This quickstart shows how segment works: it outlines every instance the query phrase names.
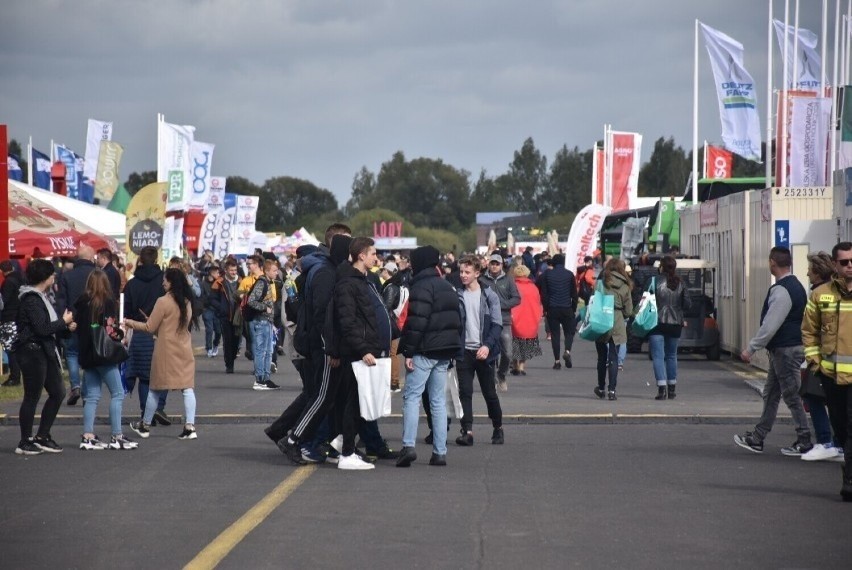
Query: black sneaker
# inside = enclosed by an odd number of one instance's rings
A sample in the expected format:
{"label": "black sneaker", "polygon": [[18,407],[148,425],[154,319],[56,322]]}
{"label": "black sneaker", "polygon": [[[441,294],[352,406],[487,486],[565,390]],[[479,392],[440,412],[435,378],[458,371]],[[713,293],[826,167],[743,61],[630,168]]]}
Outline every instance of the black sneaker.
{"label": "black sneaker", "polygon": [[35,445],[32,438],[28,438],[30,439],[20,441],[19,444],[15,450],[15,453],[19,455],[38,455],[43,453],[43,450],[39,447]]}
{"label": "black sneaker", "polygon": [[21,384],[21,380],[20,377],[16,378],[12,378],[10,377],[0,385],[0,386],[7,387],[12,387],[17,386]]}
{"label": "black sneaker", "polygon": [[497,427],[499,428],[494,428],[491,441],[495,445],[500,445],[504,444],[504,435],[502,427]]}
{"label": "black sneaker", "polygon": [[37,436],[33,439],[34,445],[42,450],[42,451],[50,453],[59,453],[63,451],[62,447],[61,447],[53,440],[49,434],[46,436]]}
{"label": "black sneaker", "polygon": [[377,451],[367,451],[366,454],[368,457],[377,459],[382,460],[390,460],[399,458],[400,452],[392,450],[385,442],[385,445]]}
{"label": "black sneaker", "polygon": [[276,443],[283,454],[294,463],[298,465],[305,465],[306,461],[302,456],[301,448],[300,444],[289,437],[284,437]]}
{"label": "black sneaker", "polygon": [[79,449],[84,450],[103,450],[107,448],[107,445],[105,444],[95,435],[94,437],[90,438],[83,436],[81,438],[81,442],[79,445]]}
{"label": "black sneaker", "polygon": [[251,351],[247,350],[244,352],[245,356],[248,360],[253,361],[253,354]]}
{"label": "black sneaker", "polygon": [[66,403],[70,406],[74,406],[77,403],[81,396],[81,392],[79,387],[75,387],[71,389],[71,390]]}
{"label": "black sneaker", "polygon": [[152,425],[155,425],[155,421],[158,425],[169,426],[173,423],[167,415],[166,415],[164,411],[158,409],[155,411],[154,416],[152,421]]}
{"label": "black sneaker", "polygon": [[463,432],[455,441],[457,445],[462,446],[471,446],[475,443],[471,432]]}
{"label": "black sneaker", "polygon": [[327,460],[327,456],[312,446],[305,445],[301,447],[301,454],[302,458],[306,463],[310,464],[314,464],[323,463]]}
{"label": "black sneaker", "polygon": [[266,386],[267,390],[273,390],[280,389],[280,386],[270,380],[266,380]]}
{"label": "black sneaker", "polygon": [[414,447],[403,447],[396,462],[396,467],[409,467],[413,461],[417,460],[417,456]]}
{"label": "black sneaker", "polygon": [[433,442],[433,432],[431,431],[425,436],[424,441],[425,443],[431,445]]}
{"label": "black sneaker", "polygon": [[561,370],[562,366],[561,362],[557,361],[553,364],[552,369],[555,370]]}
{"label": "black sneaker", "polygon": [[122,434],[111,436],[110,442],[108,445],[108,449],[119,450],[132,450],[138,448],[138,443],[131,440]]}
{"label": "black sneaker", "polygon": [[781,453],[786,456],[799,457],[809,451],[813,448],[813,444],[809,442],[804,442],[798,441],[787,447],[781,448]]}
{"label": "black sneaker", "polygon": [[607,398],[612,401],[617,400],[617,396],[615,391],[613,390],[611,390],[607,392]]}
{"label": "black sneaker", "polygon": [[195,428],[190,428],[185,425],[182,431],[179,435],[177,439],[184,440],[190,440],[197,439],[197,434]]}
{"label": "black sneaker", "polygon": [[734,437],[734,442],[741,447],[755,453],[763,453],[763,441],[757,439],[755,435],[751,432],[747,432],[741,436],[737,434]]}
{"label": "black sneaker", "polygon": [[437,454],[433,452],[429,461],[429,465],[434,466],[447,466],[446,458],[446,454]]}
{"label": "black sneaker", "polygon": [[228,374],[233,374],[234,372],[234,371],[233,367],[226,367],[225,373]]}
{"label": "black sneaker", "polygon": [[566,368],[572,368],[572,361],[570,353],[566,350],[563,354],[563,358],[565,365]]}
{"label": "black sneaker", "polygon": [[149,426],[144,423],[144,421],[140,421],[138,422],[130,422],[129,427],[135,432],[142,438],[148,438],[150,435],[150,431]]}
{"label": "black sneaker", "polygon": [[595,387],[594,390],[594,394],[599,398],[603,400],[606,394],[604,389],[600,387]]}

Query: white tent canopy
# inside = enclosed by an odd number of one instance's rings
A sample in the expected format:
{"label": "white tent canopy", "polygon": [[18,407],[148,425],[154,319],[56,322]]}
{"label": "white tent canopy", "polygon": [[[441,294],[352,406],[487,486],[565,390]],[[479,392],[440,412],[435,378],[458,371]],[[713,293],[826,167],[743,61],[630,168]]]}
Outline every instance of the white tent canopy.
{"label": "white tent canopy", "polygon": [[10,179],[9,185],[29,194],[65,215],[78,221],[104,235],[114,239],[121,244],[125,242],[126,222],[125,215],[111,211],[103,207],[84,202],[58,194],[52,193],[43,189]]}

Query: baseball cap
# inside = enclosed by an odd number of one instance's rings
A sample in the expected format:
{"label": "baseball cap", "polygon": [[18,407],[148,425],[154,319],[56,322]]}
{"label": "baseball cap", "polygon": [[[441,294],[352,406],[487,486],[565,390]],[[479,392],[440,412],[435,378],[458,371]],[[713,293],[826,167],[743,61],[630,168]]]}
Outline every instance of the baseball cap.
{"label": "baseball cap", "polygon": [[503,259],[501,255],[499,254],[492,254],[489,259],[489,263],[494,262],[500,263],[501,264],[503,263]]}

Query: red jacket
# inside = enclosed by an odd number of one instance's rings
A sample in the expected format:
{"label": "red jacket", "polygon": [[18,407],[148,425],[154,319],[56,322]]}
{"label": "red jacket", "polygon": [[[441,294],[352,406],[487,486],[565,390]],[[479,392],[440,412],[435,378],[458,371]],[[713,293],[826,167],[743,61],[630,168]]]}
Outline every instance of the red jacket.
{"label": "red jacket", "polygon": [[539,291],[536,285],[527,277],[516,277],[515,282],[521,297],[521,303],[511,309],[512,319],[512,332],[514,338],[529,339],[537,338],[543,311]]}

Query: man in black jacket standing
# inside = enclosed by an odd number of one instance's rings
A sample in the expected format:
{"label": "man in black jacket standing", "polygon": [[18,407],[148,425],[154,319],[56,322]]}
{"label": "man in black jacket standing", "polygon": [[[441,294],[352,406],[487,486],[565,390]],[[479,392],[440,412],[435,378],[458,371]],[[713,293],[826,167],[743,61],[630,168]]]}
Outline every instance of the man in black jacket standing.
{"label": "man in black jacket standing", "polygon": [[113,263],[113,253],[107,248],[103,248],[97,251],[96,264],[106,275],[109,281],[111,287],[114,300],[118,303],[120,298],[121,288],[121,279],[117,269]]}
{"label": "man in black jacket standing", "polygon": [[565,336],[565,349],[562,355],[566,368],[572,368],[571,350],[576,327],[575,313],[578,302],[578,292],[574,274],[565,267],[565,255],[557,254],[552,258],[553,268],[543,273],[536,282],[540,288],[543,308],[551,335],[552,348],[555,362],[552,369],[561,369],[560,356],[561,341],[560,334],[560,325]]}
{"label": "man in black jacket standing", "polygon": [[[411,256],[413,277],[411,283],[407,318],[400,342],[400,351],[405,357],[406,379],[403,397],[403,448],[397,461],[397,467],[408,467],[416,458],[415,448],[421,396],[426,389],[429,393],[430,413],[440,424],[447,415],[445,393],[449,361],[461,350],[461,320],[458,297],[455,288],[440,276],[440,252],[431,245],[414,249]],[[433,431],[433,451],[429,465],[446,466],[446,432],[442,429]]]}
{"label": "man in black jacket standing", "polygon": [[[61,274],[58,280],[59,284],[56,300],[56,308],[57,314],[63,314],[66,309],[74,312],[74,305],[84,291],[89,276],[96,268],[94,261],[95,253],[93,247],[81,243],[78,247],[78,254],[72,269]],[[69,375],[71,390],[67,401],[67,405],[75,405],[81,396],[81,383],[78,356],[79,351],[77,335],[71,335],[63,340],[65,354]]]}

